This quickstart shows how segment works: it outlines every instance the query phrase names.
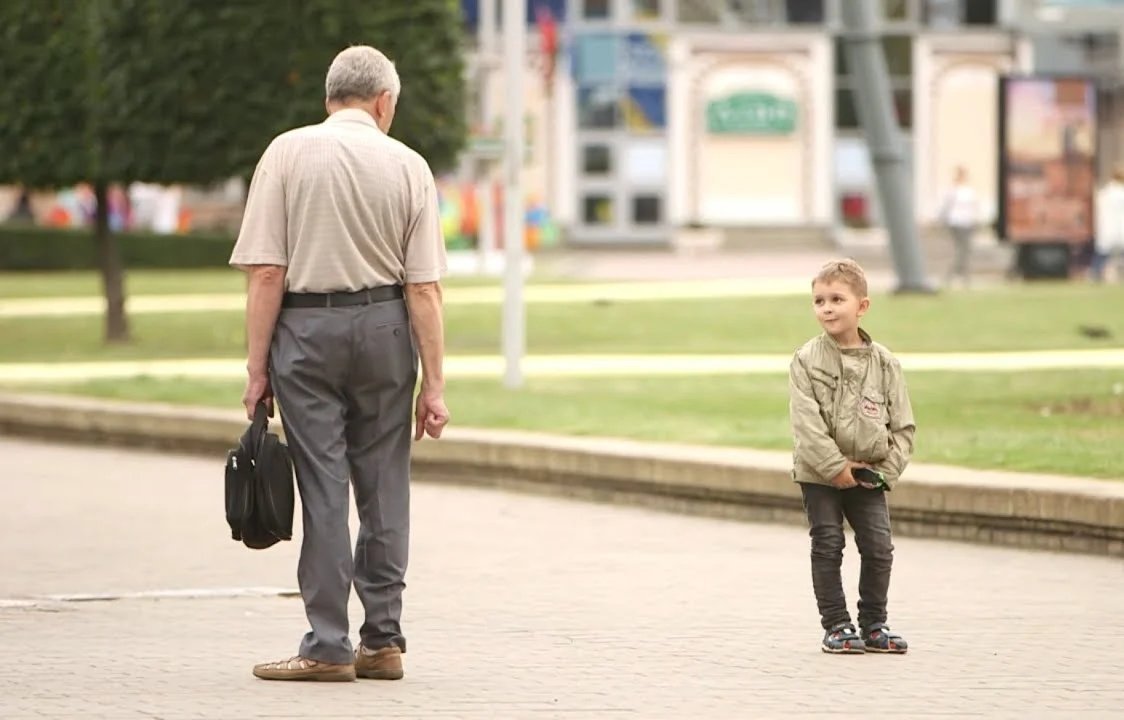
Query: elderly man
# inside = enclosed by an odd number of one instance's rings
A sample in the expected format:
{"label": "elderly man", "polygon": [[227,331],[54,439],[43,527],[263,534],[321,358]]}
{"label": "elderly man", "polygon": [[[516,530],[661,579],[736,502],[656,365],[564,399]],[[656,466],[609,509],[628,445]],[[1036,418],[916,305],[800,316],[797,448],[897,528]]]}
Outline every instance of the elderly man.
{"label": "elderly man", "polygon": [[[303,537],[297,576],[310,627],[295,658],[254,666],[256,677],[277,680],[399,679],[403,675],[401,654],[407,648],[400,621],[408,548],[411,409],[421,354],[422,384],[416,401],[414,439],[439,436],[450,418],[444,401],[442,300],[439,279],[447,267],[435,183],[427,163],[417,153],[388,136],[401,86],[395,67],[379,50],[361,45],[338,53],[326,76],[326,121],[278,135],[265,150],[252,179],[241,230],[229,263],[249,274],[247,310],[248,378],[243,401],[249,417],[258,403],[277,399],[293,459],[303,508]],[[353,582],[366,614],[355,652],[349,638],[348,601]],[[349,480],[353,483],[360,526],[353,558],[349,532]]]}

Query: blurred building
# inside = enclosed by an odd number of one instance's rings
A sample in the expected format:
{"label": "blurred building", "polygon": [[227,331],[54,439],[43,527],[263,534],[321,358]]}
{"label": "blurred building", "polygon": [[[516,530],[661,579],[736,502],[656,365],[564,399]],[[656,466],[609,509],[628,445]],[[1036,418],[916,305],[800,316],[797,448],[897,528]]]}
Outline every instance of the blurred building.
{"label": "blurred building", "polygon": [[[860,0],[528,0],[529,41],[527,98],[529,150],[527,177],[533,197],[541,198],[570,245],[663,244],[691,224],[720,228],[728,244],[771,244],[825,237],[843,227],[878,225],[881,219],[868,152],[854,105],[853,82],[842,51],[840,2]],[[883,38],[896,109],[914,163],[916,220],[931,225],[956,165],[967,165],[989,220],[994,218],[997,199],[998,76],[1006,73],[1039,71],[1096,75],[1101,80],[1101,154],[1105,168],[1124,155],[1119,128],[1124,120],[1119,80],[1123,66],[1119,38],[1124,22],[1124,3],[1116,0],[861,0],[881,3],[885,16]],[[541,39],[544,9],[559,37],[558,61],[546,81]],[[494,114],[502,114],[503,80],[500,71],[476,76]],[[462,0],[469,31],[477,34],[480,0]],[[496,133],[482,117],[478,133]]]}

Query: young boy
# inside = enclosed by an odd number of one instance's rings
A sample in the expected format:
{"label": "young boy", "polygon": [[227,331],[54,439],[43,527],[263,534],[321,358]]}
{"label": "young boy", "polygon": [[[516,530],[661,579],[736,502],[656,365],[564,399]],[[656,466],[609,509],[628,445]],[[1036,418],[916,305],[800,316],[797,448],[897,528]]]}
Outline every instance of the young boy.
{"label": "young boy", "polygon": [[[914,444],[915,423],[900,364],[885,347],[874,342],[858,324],[870,306],[864,271],[855,261],[847,260],[826,263],[812,282],[813,310],[824,332],[797,350],[790,366],[790,421],[794,438],[794,480],[799,483],[810,528],[813,587],[825,634],[821,645],[825,653],[906,653],[908,643],[885,625],[893,549],[889,514],[884,491],[892,488],[910,460]],[[844,544],[844,516],[852,528],[861,558],[857,631],[851,620],[842,587],[841,567]]]}

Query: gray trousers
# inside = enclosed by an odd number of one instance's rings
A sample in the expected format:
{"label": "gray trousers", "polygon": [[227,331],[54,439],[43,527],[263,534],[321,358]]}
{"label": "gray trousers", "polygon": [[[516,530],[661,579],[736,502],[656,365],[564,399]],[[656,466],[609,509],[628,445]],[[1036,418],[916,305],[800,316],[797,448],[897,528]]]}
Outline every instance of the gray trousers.
{"label": "gray trousers", "polygon": [[[406,650],[400,622],[408,554],[412,400],[417,376],[417,359],[403,299],[362,306],[281,310],[270,349],[271,380],[292,456],[303,510],[303,540],[298,568],[298,581],[310,627],[300,646],[300,656],[328,663],[351,663],[354,652],[349,637],[348,603],[353,583],[366,615],[359,634],[363,645],[374,649],[394,644]],[[352,556],[349,527],[349,480],[354,489],[360,527]]]}
{"label": "gray trousers", "polygon": [[892,564],[893,549],[888,508],[884,492],[855,488],[841,491],[829,486],[810,483],[801,483],[803,502],[810,528],[812,580],[822,626],[826,630],[838,624],[851,621],[842,585],[841,568],[845,538],[843,524],[844,516],[853,529],[861,560],[859,584],[858,623],[860,628],[886,622],[888,595]]}
{"label": "gray trousers", "polygon": [[974,228],[967,226],[963,227],[951,226],[950,231],[954,246],[954,258],[948,272],[948,278],[960,277],[967,283],[970,279],[970,263],[972,251],[972,239],[974,232]]}

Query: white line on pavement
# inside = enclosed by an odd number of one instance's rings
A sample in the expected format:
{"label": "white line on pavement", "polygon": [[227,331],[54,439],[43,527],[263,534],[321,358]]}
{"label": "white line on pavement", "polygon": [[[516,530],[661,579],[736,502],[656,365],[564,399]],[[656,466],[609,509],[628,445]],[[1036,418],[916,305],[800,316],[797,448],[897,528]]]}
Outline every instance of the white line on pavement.
{"label": "white line on pavement", "polygon": [[292,597],[299,596],[299,590],[287,588],[265,587],[247,587],[245,588],[210,588],[164,589],[133,592],[107,593],[80,593],[41,595],[24,598],[0,598],[0,608],[29,608],[47,604],[89,602],[103,602],[123,600],[168,599],[215,599],[277,597]]}

